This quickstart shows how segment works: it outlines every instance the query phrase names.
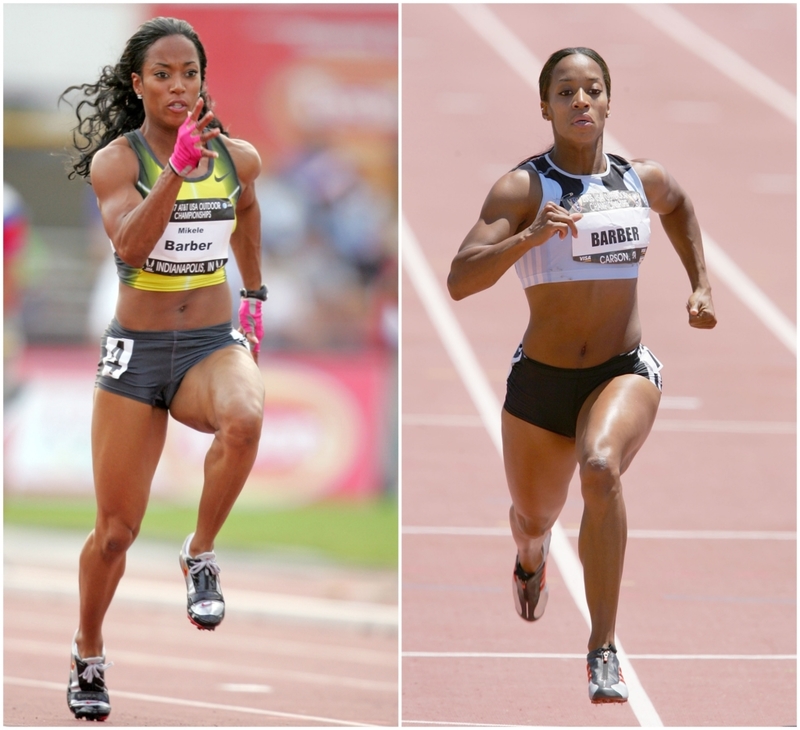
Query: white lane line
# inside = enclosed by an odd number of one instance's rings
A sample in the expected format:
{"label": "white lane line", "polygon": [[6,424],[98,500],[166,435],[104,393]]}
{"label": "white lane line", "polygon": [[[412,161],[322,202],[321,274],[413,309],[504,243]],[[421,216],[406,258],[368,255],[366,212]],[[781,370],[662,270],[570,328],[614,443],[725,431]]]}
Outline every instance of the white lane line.
{"label": "white lane line", "polygon": [[479,416],[463,415],[413,414],[403,413],[401,417],[402,425],[407,426],[455,427],[476,427],[483,428],[483,423]]}
{"label": "white lane line", "polygon": [[[402,224],[403,262],[407,272],[440,338],[474,403],[498,454],[502,455],[500,419],[500,405],[468,341],[444,296],[414,235],[403,215]],[[551,531],[551,554],[576,605],[589,627],[591,623],[585,597],[582,567],[559,521],[557,521]],[[629,704],[641,726],[664,726],[660,718],[626,655],[621,641],[617,638],[616,645],[630,693]]]}
{"label": "white lane line", "polygon": [[728,434],[737,433],[755,435],[759,434],[770,435],[777,435],[796,434],[798,425],[794,422],[744,421],[729,421],[723,420],[697,421],[682,419],[661,419],[657,418],[652,430],[661,431],[686,432],[721,433]]}
{"label": "white lane line", "polygon": [[437,280],[434,276],[418,242],[403,215],[401,221],[401,236],[404,266],[441,340],[477,409],[480,418],[498,452],[502,454],[502,445],[500,423],[500,406],[474,353],[448,303]]}
{"label": "white lane line", "polygon": [[[691,540],[795,541],[798,533],[790,531],[746,531],[724,530],[669,530],[647,529],[629,529],[627,534],[630,539]],[[511,533],[508,527],[427,526],[426,526],[419,525],[415,526],[402,526],[403,535],[488,537],[509,537]],[[578,537],[579,529],[564,528],[564,533],[570,537]]]}
{"label": "white lane line", "polygon": [[[771,332],[782,342],[794,356],[797,352],[797,333],[796,326],[743,271],[723,249],[705,230],[701,228],[705,257],[712,270]],[[621,146],[616,146],[621,155],[631,157]]]}
{"label": "white lane line", "polygon": [[[278,666],[255,665],[246,661],[235,664],[230,664],[214,660],[203,661],[196,658],[183,658],[172,653],[140,652],[116,649],[108,653],[109,659],[119,664],[151,668],[154,664],[165,669],[188,672],[201,672],[217,676],[222,672],[233,675],[245,673],[252,678],[268,678],[277,681],[319,686],[330,686],[370,692],[396,693],[398,688],[397,681],[384,681],[345,676],[333,669],[328,675],[318,672],[310,672]],[[56,657],[64,655],[64,645],[51,642],[7,638],[4,642],[4,649],[6,653],[14,652],[18,654]]]}
{"label": "white lane line", "polygon": [[271,693],[274,691],[273,687],[269,685],[253,684],[229,683],[224,683],[218,686],[223,691],[234,693],[247,693],[260,694]]}
{"label": "white lane line", "polygon": [[[711,237],[705,230],[701,229],[707,264],[713,271],[773,334],[795,355],[797,350],[797,335],[796,326],[744,272],[722,248]],[[537,59],[514,33],[508,29],[490,9],[481,4],[458,4],[451,6],[490,47],[497,52],[538,96],[538,76],[543,64]],[[604,132],[606,147],[629,159],[633,157],[610,133]]]}
{"label": "white lane line", "polygon": [[[397,667],[397,651],[388,645],[396,642],[387,642],[385,649],[358,648],[345,643],[323,643],[318,639],[303,641],[298,640],[280,639],[273,635],[254,636],[250,631],[245,634],[225,634],[225,649],[240,652],[240,659],[246,663],[248,656],[256,655],[261,660],[268,656],[272,662],[278,657],[289,657],[314,660],[318,665],[323,661],[367,666],[373,671],[380,671],[381,667]],[[13,626],[16,633],[21,636],[29,632],[36,636],[42,621],[42,615],[27,608],[14,608],[6,601],[3,611],[4,624],[8,627]],[[126,638],[134,642],[143,641],[164,647],[173,646],[176,639],[174,627],[157,627],[149,624],[127,626]],[[329,634],[326,638],[335,641],[337,637]],[[347,642],[347,634],[338,638]]]}
{"label": "white lane line", "polygon": [[413,725],[453,727],[532,727],[528,725],[524,726],[507,724],[502,724],[490,723],[492,724],[483,723],[457,722],[417,720],[413,720],[403,719],[402,725]]}
{"label": "white lane line", "polygon": [[[398,606],[351,601],[339,601],[323,598],[313,598],[227,588],[225,592],[226,603],[241,612],[265,616],[312,622],[373,627],[395,631],[398,625]],[[4,585],[6,589],[39,592],[50,592],[77,596],[77,582],[74,577],[62,571],[26,565],[11,564],[4,567]],[[124,576],[115,595],[117,599],[185,607],[185,588],[178,582],[164,582]]]}
{"label": "white lane line", "polygon": [[[234,712],[319,723],[358,727],[372,727],[375,723],[362,723],[312,715],[282,712],[249,707],[189,700],[119,690],[115,689],[113,693],[113,697],[139,700],[140,701],[194,708],[220,710],[227,712]],[[63,693],[66,685],[52,682],[15,677],[4,676],[4,684],[25,687],[58,691]]]}
{"label": "white lane line", "polygon": [[[404,651],[401,656],[411,658],[469,658],[492,659],[498,658],[509,659],[554,659],[581,660],[585,661],[587,655],[574,653],[549,653],[501,652],[426,652]],[[742,654],[628,654],[629,659],[641,660],[719,661],[794,661],[798,658],[796,654],[756,654],[752,655]]]}
{"label": "white lane line", "polygon": [[699,398],[692,396],[682,396],[662,395],[659,406],[659,411],[667,409],[678,410],[696,410],[700,408],[702,402]]}
{"label": "white lane line", "polygon": [[658,29],[689,51],[695,54],[744,90],[753,94],[761,101],[774,109],[792,122],[796,121],[797,100],[796,96],[743,58],[727,46],[706,32],[670,5],[642,3],[624,5],[651,23]]}
{"label": "white lane line", "polygon": [[[673,419],[657,418],[652,430],[670,432],[737,434],[760,435],[794,435],[797,431],[797,424],[792,421],[761,421]],[[478,416],[438,414],[412,414],[404,413],[402,417],[402,425],[407,426],[447,427],[464,427],[471,428],[484,426],[481,420]]]}

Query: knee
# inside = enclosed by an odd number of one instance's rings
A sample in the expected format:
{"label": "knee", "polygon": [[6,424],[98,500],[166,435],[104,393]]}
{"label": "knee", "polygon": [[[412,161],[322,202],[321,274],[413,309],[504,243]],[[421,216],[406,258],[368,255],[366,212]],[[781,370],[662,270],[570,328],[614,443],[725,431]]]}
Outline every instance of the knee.
{"label": "knee", "polygon": [[509,517],[512,527],[512,531],[527,538],[539,538],[552,528],[555,522],[555,518],[549,515],[539,515],[525,514],[513,506],[510,509]]}
{"label": "knee", "polygon": [[247,449],[257,446],[260,439],[263,421],[263,409],[256,403],[240,405],[226,413],[222,420],[218,435],[226,445],[234,448]]}
{"label": "knee", "polygon": [[601,452],[593,452],[581,460],[580,467],[581,490],[585,501],[608,500],[617,498],[621,492],[620,471],[618,462],[609,455]]}
{"label": "knee", "polygon": [[139,532],[139,525],[133,526],[129,524],[124,520],[115,516],[100,516],[97,520],[94,533],[95,544],[104,560],[113,561],[124,555],[134,542]]}

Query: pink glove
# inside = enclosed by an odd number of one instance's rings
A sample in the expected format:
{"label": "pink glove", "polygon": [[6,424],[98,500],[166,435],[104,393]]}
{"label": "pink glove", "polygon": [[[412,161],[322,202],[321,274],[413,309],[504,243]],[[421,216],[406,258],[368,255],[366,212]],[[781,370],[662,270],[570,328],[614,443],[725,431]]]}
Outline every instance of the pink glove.
{"label": "pink glove", "polygon": [[241,300],[239,311],[239,319],[240,325],[245,335],[251,335],[255,337],[256,341],[253,349],[256,354],[260,352],[260,342],[263,336],[262,307],[262,300],[251,297],[246,297]]}
{"label": "pink glove", "polygon": [[197,167],[202,157],[201,147],[195,146],[201,137],[195,121],[188,117],[180,127],[172,156],[169,159],[169,163],[175,173],[184,178]]}

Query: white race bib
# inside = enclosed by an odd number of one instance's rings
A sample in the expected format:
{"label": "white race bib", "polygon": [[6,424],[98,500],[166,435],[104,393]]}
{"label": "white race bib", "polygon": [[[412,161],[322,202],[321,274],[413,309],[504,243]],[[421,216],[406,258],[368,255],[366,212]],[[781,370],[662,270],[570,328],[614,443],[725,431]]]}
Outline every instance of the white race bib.
{"label": "white race bib", "polygon": [[568,211],[582,213],[582,218],[575,223],[579,234],[572,239],[572,255],[574,260],[585,263],[616,264],[640,263],[649,245],[650,233],[649,207],[645,206],[639,194],[635,190],[592,192],[575,200],[565,201]]}
{"label": "white race bib", "polygon": [[236,223],[233,203],[227,198],[211,198],[207,199],[177,199],[168,224],[164,233],[154,247],[142,269],[147,272],[168,275],[196,275],[213,273],[226,264],[228,257],[228,244]]}

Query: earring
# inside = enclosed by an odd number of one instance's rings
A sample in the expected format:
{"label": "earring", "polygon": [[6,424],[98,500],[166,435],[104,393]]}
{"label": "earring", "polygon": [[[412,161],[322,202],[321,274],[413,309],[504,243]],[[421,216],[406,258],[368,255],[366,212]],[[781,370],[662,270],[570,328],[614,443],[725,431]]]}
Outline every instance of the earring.
{"label": "earring", "polygon": [[137,99],[141,100],[142,99],[142,95],[141,94],[137,94]]}

